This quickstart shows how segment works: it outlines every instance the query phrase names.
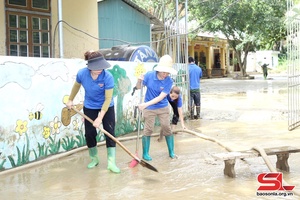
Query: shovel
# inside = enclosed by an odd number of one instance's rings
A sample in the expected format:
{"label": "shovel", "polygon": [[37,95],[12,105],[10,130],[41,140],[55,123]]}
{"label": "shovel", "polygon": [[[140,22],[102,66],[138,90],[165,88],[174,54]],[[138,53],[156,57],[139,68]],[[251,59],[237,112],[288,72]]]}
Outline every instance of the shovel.
{"label": "shovel", "polygon": [[[137,105],[135,109],[137,110],[138,114],[138,123],[137,121],[138,129],[136,143],[136,156],[138,156],[139,146],[140,128],[141,130],[141,110],[140,112],[138,107]],[[138,163],[136,159],[134,159],[130,162],[129,167],[134,168]],[[142,103],[143,99],[143,83],[141,83],[140,98],[140,102],[138,103]],[[134,90],[132,94],[133,96],[133,94],[135,90]]]}
{"label": "shovel", "polygon": [[[117,143],[123,150],[136,160],[136,162],[144,167],[145,167],[153,171],[158,172],[158,170],[154,167],[148,163],[140,159],[129,151],[123,144],[108,132],[102,128],[99,128],[101,132],[102,132],[107,136]],[[78,110],[74,107],[72,107],[72,109],[83,117],[91,123],[93,124],[94,123],[92,119],[91,119],[83,113]]]}
{"label": "shovel", "polygon": [[[75,115],[77,113],[73,110],[68,109],[68,107],[64,107],[61,112],[61,120],[64,126],[68,126],[69,125],[71,121],[71,117]],[[74,106],[74,107],[80,111],[83,107],[83,104],[78,104]]]}

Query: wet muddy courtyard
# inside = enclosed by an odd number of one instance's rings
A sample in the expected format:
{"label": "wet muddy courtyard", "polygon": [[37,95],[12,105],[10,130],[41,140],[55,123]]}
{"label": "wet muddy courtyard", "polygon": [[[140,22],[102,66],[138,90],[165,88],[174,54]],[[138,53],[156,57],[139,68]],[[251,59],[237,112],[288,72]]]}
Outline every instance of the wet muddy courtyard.
{"label": "wet muddy courtyard", "polygon": [[[48,199],[71,200],[92,199],[109,200],[120,199],[124,200],[135,199],[215,199],[299,199],[299,196],[265,197],[257,196],[257,189],[260,185],[257,179],[258,174],[270,171],[261,157],[237,160],[235,166],[236,178],[231,178],[223,175],[224,162],[211,157],[216,153],[227,152],[222,146],[188,133],[180,132],[175,135],[175,152],[179,159],[169,159],[166,142],[157,142],[157,136],[151,138],[150,154],[154,160],[147,162],[157,168],[159,173],[154,172],[140,165],[133,168],[127,167],[132,159],[127,153],[117,146],[117,165],[121,170],[121,174],[113,174],[107,170],[106,149],[104,145],[99,144],[100,164],[92,169],[85,168],[90,160],[86,148],[77,149],[65,154],[37,163],[33,166],[0,173],[0,189],[1,199]],[[231,78],[205,79],[201,80],[201,91],[202,99],[200,120],[186,121],[186,126],[191,130],[215,138],[235,151],[248,150],[255,146],[266,148],[284,146],[291,146],[300,147],[300,128],[288,132],[287,77],[284,75],[270,75],[268,80],[264,80],[261,74],[257,74],[253,80],[235,80]],[[300,159],[298,153],[290,154],[288,161],[290,168],[290,173],[283,172],[283,179],[299,191],[300,185]],[[122,142],[131,152],[135,152],[136,140],[131,138],[137,133],[122,136]],[[274,166],[276,162],[276,156],[268,156]],[[142,154],[140,144],[139,158]],[[158,134],[159,128],[154,132]]]}

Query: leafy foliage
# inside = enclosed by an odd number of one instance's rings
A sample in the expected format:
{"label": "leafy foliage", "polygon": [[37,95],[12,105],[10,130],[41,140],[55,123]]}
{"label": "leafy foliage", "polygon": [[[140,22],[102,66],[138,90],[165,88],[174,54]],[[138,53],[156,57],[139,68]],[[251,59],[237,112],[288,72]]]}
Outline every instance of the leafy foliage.
{"label": "leafy foliage", "polygon": [[20,166],[29,162],[30,151],[29,148],[30,144],[29,139],[27,133],[26,134],[26,142],[27,144],[23,146],[22,153],[18,147],[17,148],[17,163],[14,161],[13,156],[8,156],[9,159],[11,163],[12,167]]}
{"label": "leafy foliage", "polygon": [[77,146],[77,147],[81,147],[86,145],[86,141],[83,131],[83,124],[82,122],[81,127],[78,131],[79,133],[79,135],[76,135],[76,137],[77,141],[75,141]]}
{"label": "leafy foliage", "polygon": [[50,138],[49,149],[50,147],[49,152],[52,154],[57,154],[59,151],[61,142],[60,144],[60,142],[56,142],[55,139],[53,139],[50,135],[49,140]]}
{"label": "leafy foliage", "polygon": [[74,148],[75,146],[76,141],[75,141],[73,137],[67,137],[62,139],[63,143],[62,144],[62,148],[67,151],[68,151]]}
{"label": "leafy foliage", "polygon": [[286,34],[284,22],[284,18],[286,10],[286,0],[220,0],[201,1],[195,0],[191,0],[189,5],[192,19],[195,19],[200,25],[193,31],[198,31],[203,30],[215,33],[220,32],[225,35],[229,43],[230,47],[232,47],[236,53],[238,62],[241,67],[243,76],[246,76],[246,59],[249,51],[253,51],[261,49],[271,49],[276,43],[282,39],[284,39]]}
{"label": "leafy foliage", "polygon": [[[165,28],[176,27],[176,21],[177,17],[176,8],[176,0],[151,0],[147,1],[141,0],[132,0],[132,2],[133,2],[150,13],[158,19],[165,25],[167,24],[168,26],[169,27],[165,26]],[[152,48],[154,48],[157,53],[159,57],[165,54],[166,53],[168,53],[166,49],[168,45],[168,39],[172,39],[173,35],[174,29],[172,33],[171,33],[165,30],[156,30],[152,30],[152,34],[156,35],[155,36],[152,41]],[[178,18],[179,20],[185,17],[185,0],[178,0]]]}
{"label": "leafy foliage", "polygon": [[38,145],[38,155],[37,153],[34,149],[33,152],[35,156],[36,161],[38,158],[45,157],[47,156],[48,148],[50,147],[46,147],[45,143],[42,144],[42,146],[39,142]]}
{"label": "leafy foliage", "polygon": [[6,161],[6,160],[5,158],[0,164],[0,170],[4,170],[3,164],[4,165]]}

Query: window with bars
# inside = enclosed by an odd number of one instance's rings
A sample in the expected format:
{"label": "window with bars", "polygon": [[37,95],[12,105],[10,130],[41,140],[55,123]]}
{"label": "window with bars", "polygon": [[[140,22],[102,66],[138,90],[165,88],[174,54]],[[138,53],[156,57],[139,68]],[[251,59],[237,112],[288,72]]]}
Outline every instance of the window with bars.
{"label": "window with bars", "polygon": [[6,12],[6,39],[7,55],[12,56],[39,57],[51,57],[51,36],[50,23],[51,15],[50,4],[50,0],[5,0]]}

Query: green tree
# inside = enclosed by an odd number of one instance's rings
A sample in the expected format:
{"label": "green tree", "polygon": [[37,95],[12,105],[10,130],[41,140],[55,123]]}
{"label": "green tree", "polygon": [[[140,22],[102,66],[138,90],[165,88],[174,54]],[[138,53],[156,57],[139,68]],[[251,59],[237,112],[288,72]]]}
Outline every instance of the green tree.
{"label": "green tree", "polygon": [[193,32],[207,31],[215,33],[220,32],[225,35],[231,48],[235,51],[236,58],[241,70],[241,76],[247,76],[246,72],[247,56],[249,52],[262,49],[269,49],[279,41],[285,38],[286,32],[284,21],[284,17],[286,12],[286,0],[209,0],[190,0],[189,3],[190,18],[195,20],[200,24]]}
{"label": "green tree", "polygon": [[124,127],[121,126],[124,124],[123,100],[125,95],[130,92],[131,86],[131,82],[129,78],[126,73],[126,70],[122,68],[118,65],[114,65],[113,68],[108,70],[113,76],[114,78],[114,84],[115,84],[113,92],[113,97],[117,97],[116,108],[116,125],[115,129],[117,137],[120,133],[124,133],[122,131]]}
{"label": "green tree", "polygon": [[[154,38],[151,40],[153,41],[152,48],[155,48],[155,50],[159,56],[161,56],[168,52],[165,51],[168,41],[168,39],[174,39],[175,36],[170,35],[170,32],[166,31],[166,29],[173,29],[170,27],[176,27],[176,21],[177,17],[176,10],[176,0],[152,0],[148,1],[142,0],[131,0],[140,7],[147,11],[157,18],[164,24],[164,29],[163,30],[159,29],[158,30],[154,29],[152,31]],[[185,0],[178,0],[178,18],[179,20],[185,17]],[[174,34],[174,29],[172,33]]]}

